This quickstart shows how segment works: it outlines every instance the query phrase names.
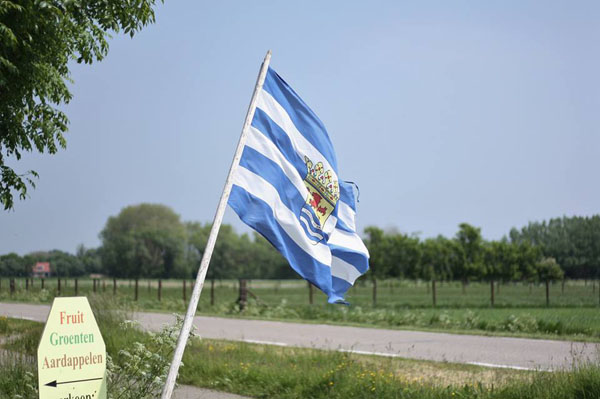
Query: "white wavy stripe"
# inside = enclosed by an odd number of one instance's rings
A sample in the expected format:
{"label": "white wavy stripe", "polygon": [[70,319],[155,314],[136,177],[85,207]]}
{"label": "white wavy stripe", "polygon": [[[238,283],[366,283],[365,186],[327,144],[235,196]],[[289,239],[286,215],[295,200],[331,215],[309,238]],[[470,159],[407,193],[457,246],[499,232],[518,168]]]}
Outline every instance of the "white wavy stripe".
{"label": "white wavy stripe", "polygon": [[319,240],[323,240],[323,236],[311,230],[305,217],[300,216],[299,220],[303,223],[306,227],[307,232],[313,237]]}
{"label": "white wavy stripe", "polygon": [[261,177],[241,166],[239,166],[235,174],[233,183],[244,189],[249,193],[261,199],[267,203],[273,212],[273,216],[281,227],[298,246],[308,254],[324,265],[331,265],[331,253],[328,246],[320,243],[315,245],[306,235],[296,215],[288,208],[282,202],[277,191],[271,184]]}
{"label": "white wavy stripe", "polygon": [[269,139],[257,129],[251,126],[248,132],[246,144],[247,146],[252,148],[271,160],[278,165],[294,185],[302,198],[307,198],[309,194],[308,190],[302,178],[295,167],[289,162],[272,141]]}
{"label": "white wavy stripe", "polygon": [[334,276],[353,284],[356,279],[362,275],[354,266],[339,258],[332,255],[331,273],[333,277]]}
{"label": "white wavy stripe", "polygon": [[296,152],[304,159],[305,155],[309,157],[315,165],[319,161],[323,163],[324,169],[331,171],[333,180],[338,180],[337,174],[331,166],[328,161],[298,130],[284,108],[266,91],[262,90],[259,94],[257,100],[257,107],[264,111],[289,137]]}
{"label": "white wavy stripe", "polygon": [[359,252],[369,257],[369,253],[366,247],[360,237],[355,233],[350,233],[336,228],[330,235],[328,240],[328,244],[336,245],[342,247],[349,249],[356,252]]}
{"label": "white wavy stripe", "polygon": [[351,208],[352,207],[339,199],[338,204],[337,217],[349,228],[354,231],[356,231],[356,227],[355,220],[356,212]]}

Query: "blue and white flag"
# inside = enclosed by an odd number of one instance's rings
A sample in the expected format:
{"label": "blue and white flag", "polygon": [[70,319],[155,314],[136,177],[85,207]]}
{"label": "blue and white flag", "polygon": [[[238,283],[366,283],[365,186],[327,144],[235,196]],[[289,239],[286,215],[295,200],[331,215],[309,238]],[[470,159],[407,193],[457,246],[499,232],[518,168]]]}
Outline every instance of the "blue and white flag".
{"label": "blue and white flag", "polygon": [[240,163],[235,173],[229,204],[244,222],[266,238],[288,261],[294,270],[325,293],[330,303],[344,302],[344,295],[358,277],[368,270],[368,250],[356,232],[355,219],[356,207],[353,185],[340,180],[335,152],[323,123],[292,89],[273,69],[268,68],[263,88],[258,94],[256,110],[249,131]]}

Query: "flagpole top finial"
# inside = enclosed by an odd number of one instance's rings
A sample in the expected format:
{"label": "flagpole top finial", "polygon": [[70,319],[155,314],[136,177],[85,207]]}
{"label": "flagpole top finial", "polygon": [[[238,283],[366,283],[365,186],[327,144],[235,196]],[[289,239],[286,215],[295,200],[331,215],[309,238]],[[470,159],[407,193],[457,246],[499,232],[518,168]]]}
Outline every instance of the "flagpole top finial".
{"label": "flagpole top finial", "polygon": [[265,57],[265,61],[271,58],[272,52],[271,50],[268,50],[266,55]]}

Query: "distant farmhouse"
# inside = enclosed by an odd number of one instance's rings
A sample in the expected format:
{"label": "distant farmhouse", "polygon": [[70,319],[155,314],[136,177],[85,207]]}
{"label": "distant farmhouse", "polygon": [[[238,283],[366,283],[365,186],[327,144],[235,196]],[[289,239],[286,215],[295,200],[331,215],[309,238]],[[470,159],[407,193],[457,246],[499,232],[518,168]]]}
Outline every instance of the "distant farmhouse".
{"label": "distant farmhouse", "polygon": [[50,264],[49,262],[38,262],[33,266],[32,271],[32,275],[35,279],[35,277],[40,278],[45,278],[50,277],[51,273]]}

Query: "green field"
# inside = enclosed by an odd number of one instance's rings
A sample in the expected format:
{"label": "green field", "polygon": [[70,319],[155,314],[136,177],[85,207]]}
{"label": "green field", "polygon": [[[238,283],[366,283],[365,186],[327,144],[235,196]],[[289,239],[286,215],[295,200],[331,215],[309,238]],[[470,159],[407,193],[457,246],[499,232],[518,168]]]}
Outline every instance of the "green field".
{"label": "green field", "polygon": [[[490,306],[490,283],[471,283],[464,287],[458,282],[437,283],[436,296],[437,307],[433,307],[430,283],[401,280],[378,281],[377,304],[373,304],[372,282],[360,283],[351,289],[347,296],[350,306],[328,305],[325,296],[317,290],[313,290],[313,305],[309,305],[309,291],[306,283],[299,280],[254,280],[248,281],[249,297],[246,309],[241,313],[236,302],[238,295],[238,281],[215,281],[214,305],[211,305],[211,283],[207,280],[198,309],[199,314],[330,323],[399,328],[414,328],[428,330],[505,335],[600,341],[600,314],[598,304],[598,287],[595,282],[567,281],[563,289],[559,282],[550,286],[550,307],[546,307],[545,286],[536,284],[508,283],[495,286],[495,307]],[[120,303],[130,305],[139,310],[185,313],[186,305],[182,280],[166,280],[162,282],[161,301],[158,300],[158,281],[141,279],[138,283],[138,300],[135,302],[135,282],[128,280],[119,280],[113,296],[113,280],[102,280],[97,283],[96,294],[117,299]],[[11,296],[7,279],[2,279],[0,289],[0,300],[49,303],[58,292],[58,279],[47,279],[44,291],[38,279],[26,291],[24,279],[16,280],[16,292]],[[90,295],[94,293],[92,280],[78,279],[78,295]],[[61,296],[75,295],[74,279],[63,280],[61,282]],[[189,300],[192,281],[186,281],[185,297]]]}

